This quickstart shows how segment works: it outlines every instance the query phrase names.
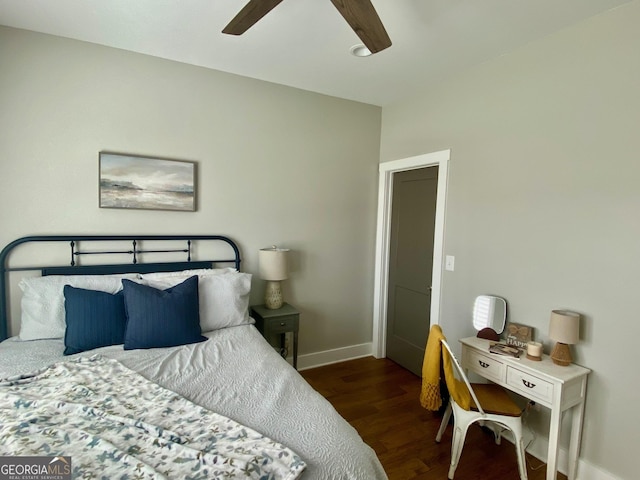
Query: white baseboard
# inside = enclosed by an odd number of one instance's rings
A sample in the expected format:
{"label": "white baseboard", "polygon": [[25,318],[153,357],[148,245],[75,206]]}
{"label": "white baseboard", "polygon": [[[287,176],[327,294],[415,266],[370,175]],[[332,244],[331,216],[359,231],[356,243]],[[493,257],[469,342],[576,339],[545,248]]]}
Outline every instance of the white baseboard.
{"label": "white baseboard", "polygon": [[[599,467],[594,465],[583,459],[579,459],[578,462],[577,475],[576,473],[577,480],[622,480],[622,479]],[[548,439],[538,435],[535,441],[527,450],[527,452],[541,461],[546,463],[548,448]],[[567,476],[568,466],[568,453],[566,449],[560,448],[558,454],[558,470]]]}
{"label": "white baseboard", "polygon": [[298,369],[299,371],[355,359],[372,355],[372,342],[340,348],[314,353],[301,355],[298,356]]}
{"label": "white baseboard", "polygon": [[578,472],[577,476],[579,480],[623,480],[619,477],[615,476],[609,472],[580,459],[579,461]]}
{"label": "white baseboard", "polygon": [[[622,479],[588,462],[583,459],[579,459],[576,477],[576,480],[622,480]],[[526,450],[529,454],[546,464],[548,449],[548,438],[541,436],[537,434],[534,441]],[[568,451],[561,447],[558,452],[558,471],[566,475],[568,471]],[[513,437],[510,431],[505,431],[503,437],[503,439],[513,444]],[[525,439],[525,445],[531,437],[530,429],[524,431]]]}

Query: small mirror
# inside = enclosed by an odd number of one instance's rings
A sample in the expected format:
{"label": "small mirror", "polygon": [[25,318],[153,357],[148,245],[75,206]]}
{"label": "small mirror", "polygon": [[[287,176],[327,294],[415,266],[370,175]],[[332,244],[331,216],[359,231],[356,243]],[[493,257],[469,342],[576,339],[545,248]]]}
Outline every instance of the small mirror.
{"label": "small mirror", "polygon": [[490,328],[499,334],[503,332],[505,326],[506,316],[506,300],[500,297],[485,295],[480,295],[475,299],[473,311],[473,325],[475,329],[479,331],[485,328]]}

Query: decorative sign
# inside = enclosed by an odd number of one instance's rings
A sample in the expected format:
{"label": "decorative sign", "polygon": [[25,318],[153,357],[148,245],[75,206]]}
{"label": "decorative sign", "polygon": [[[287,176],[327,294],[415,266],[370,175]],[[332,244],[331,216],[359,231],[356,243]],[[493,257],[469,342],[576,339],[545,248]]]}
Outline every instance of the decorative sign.
{"label": "decorative sign", "polygon": [[532,340],[532,329],[531,327],[516,323],[509,323],[506,330],[507,335],[506,338],[507,344],[520,348],[525,349],[527,348],[527,343]]}

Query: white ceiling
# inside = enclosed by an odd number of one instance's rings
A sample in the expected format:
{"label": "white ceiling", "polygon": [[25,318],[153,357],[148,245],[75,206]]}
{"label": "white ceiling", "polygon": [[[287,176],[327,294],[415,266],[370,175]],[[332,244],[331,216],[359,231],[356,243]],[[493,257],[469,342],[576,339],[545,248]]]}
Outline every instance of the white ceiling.
{"label": "white ceiling", "polygon": [[510,51],[529,42],[631,0],[372,0],[393,42],[391,47],[371,57],[359,58],[349,55],[349,48],[360,41],[329,0],[285,0],[243,35],[238,37],[222,34],[221,30],[245,4],[246,0],[0,0],[0,24],[109,46],[224,71],[339,97],[382,106],[387,105],[414,91],[458,73],[464,69]]}

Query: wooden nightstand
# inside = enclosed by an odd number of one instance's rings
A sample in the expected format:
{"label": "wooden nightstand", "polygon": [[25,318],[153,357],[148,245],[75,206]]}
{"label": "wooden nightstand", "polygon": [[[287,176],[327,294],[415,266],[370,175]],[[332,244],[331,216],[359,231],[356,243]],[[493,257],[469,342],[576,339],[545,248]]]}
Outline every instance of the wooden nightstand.
{"label": "wooden nightstand", "polygon": [[280,334],[280,344],[279,346],[281,355],[286,358],[287,352],[285,346],[285,335],[289,332],[293,332],[293,367],[297,369],[298,338],[299,324],[299,313],[295,308],[285,302],[280,309],[268,309],[263,305],[251,306],[251,316],[256,320],[256,326],[267,341],[271,343],[274,336]]}

